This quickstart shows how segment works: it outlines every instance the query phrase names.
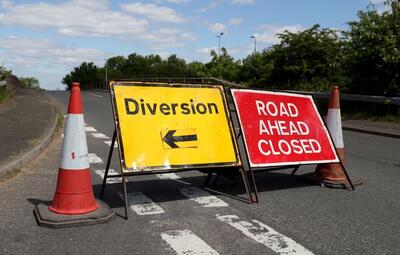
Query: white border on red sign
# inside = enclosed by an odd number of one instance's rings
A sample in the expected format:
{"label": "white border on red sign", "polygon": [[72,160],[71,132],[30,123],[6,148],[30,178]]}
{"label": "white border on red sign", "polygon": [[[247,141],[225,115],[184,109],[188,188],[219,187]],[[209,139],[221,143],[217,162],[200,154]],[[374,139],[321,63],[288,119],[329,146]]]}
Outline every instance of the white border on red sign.
{"label": "white border on red sign", "polygon": [[[237,113],[241,130],[242,134],[243,132],[244,143],[246,150],[248,160],[251,167],[268,167],[288,165],[312,164],[327,163],[336,163],[340,162],[340,161],[336,152],[336,149],[334,145],[330,134],[325,124],[322,119],[316,106],[312,96],[292,93],[278,92],[257,90],[241,89],[230,89]],[[332,150],[334,151],[335,159],[333,160],[328,160],[306,161],[286,162],[276,163],[258,164],[254,164],[251,160],[247,144],[246,136],[245,136],[240,115],[239,110],[234,94],[236,91],[239,92],[255,93],[260,94],[270,94],[288,96],[306,98],[310,99],[314,108],[315,112],[316,112],[324,131],[328,138],[328,140]]]}

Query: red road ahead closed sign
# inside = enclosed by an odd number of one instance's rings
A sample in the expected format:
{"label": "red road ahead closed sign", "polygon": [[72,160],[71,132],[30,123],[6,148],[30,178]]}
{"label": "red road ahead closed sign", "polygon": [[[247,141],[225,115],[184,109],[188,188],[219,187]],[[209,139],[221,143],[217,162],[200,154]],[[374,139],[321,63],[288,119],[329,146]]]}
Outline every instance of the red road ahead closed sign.
{"label": "red road ahead closed sign", "polygon": [[231,89],[235,105],[238,112],[239,121],[244,135],[244,139],[249,161],[251,167],[263,167],[285,165],[326,163],[339,162],[333,143],[325,126],[318,112],[312,97],[307,95],[251,90],[243,90]]}

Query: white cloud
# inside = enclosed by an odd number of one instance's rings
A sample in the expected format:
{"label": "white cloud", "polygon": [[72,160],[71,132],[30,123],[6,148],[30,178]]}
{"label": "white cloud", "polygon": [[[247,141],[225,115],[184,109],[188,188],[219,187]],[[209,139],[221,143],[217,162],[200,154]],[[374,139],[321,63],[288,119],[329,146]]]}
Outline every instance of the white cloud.
{"label": "white cloud", "polygon": [[173,3],[179,4],[184,3],[190,2],[192,0],[168,0],[168,2]]}
{"label": "white cloud", "polygon": [[[102,64],[104,58],[108,55],[106,52],[91,48],[70,48],[45,39],[37,39],[22,37],[11,36],[9,37],[0,37],[0,49],[2,53],[0,58],[0,62],[4,63],[18,75],[25,76],[38,76],[42,87],[49,89],[55,89],[57,86],[61,88],[61,80],[64,75],[70,72],[72,68],[84,61],[91,62],[98,64]],[[53,84],[54,79],[58,81],[57,84]]]}
{"label": "white cloud", "polygon": [[197,36],[193,34],[188,32],[185,32],[183,33],[179,36],[183,39],[191,41],[195,41],[199,38]]}
{"label": "white cloud", "polygon": [[244,5],[251,4],[255,3],[255,0],[232,0],[231,3],[231,4],[238,5]]}
{"label": "white cloud", "polygon": [[153,4],[143,4],[139,2],[138,3],[122,4],[120,4],[121,8],[123,11],[143,16],[154,21],[160,22],[183,23],[186,21],[183,17],[177,14],[173,9],[166,7],[160,6]]}
{"label": "white cloud", "polygon": [[165,27],[169,24],[174,25],[177,23],[186,22],[184,18],[176,13],[173,9],[152,4],[143,4],[139,3],[131,4],[122,4],[120,11],[112,10],[108,0],[72,0],[62,3],[36,3],[15,5],[9,1],[4,1],[0,4],[9,6],[0,13],[0,26],[16,26],[23,27],[37,31],[44,31],[48,29],[53,29],[59,34],[63,36],[78,37],[108,37],[122,39],[133,39],[146,42],[150,48],[157,43],[157,48],[168,47],[182,47],[184,43],[177,43],[178,40],[182,41],[186,40],[192,41],[195,36],[188,36],[186,31],[181,31],[176,28]]}
{"label": "white cloud", "polygon": [[232,18],[227,22],[231,25],[232,25],[236,26],[242,24],[243,20],[244,19],[238,18]]}
{"label": "white cloud", "polygon": [[280,26],[272,25],[264,25],[262,26],[263,32],[259,34],[255,34],[253,35],[257,37],[257,42],[269,44],[274,44],[279,43],[280,39],[278,38],[277,34],[281,33],[287,30],[287,31],[292,32],[299,32],[304,30],[304,29],[301,25],[297,24],[295,25]]}
{"label": "white cloud", "polygon": [[8,0],[3,0],[0,2],[0,6],[5,9],[11,8],[13,5],[12,1]]}
{"label": "white cloud", "polygon": [[375,4],[381,4],[385,2],[387,0],[371,0],[368,2]]}
{"label": "white cloud", "polygon": [[70,36],[104,36],[127,35],[138,35],[147,31],[149,24],[145,19],[141,19],[128,15],[119,12],[111,11],[107,1],[74,0],[61,4],[39,3],[13,5],[0,15],[0,25],[17,26],[39,29],[53,28],[60,34]]}
{"label": "white cloud", "polygon": [[203,13],[214,9],[224,1],[222,0],[210,0],[209,4],[205,7],[200,8],[195,11],[202,13]]}
{"label": "white cloud", "polygon": [[210,55],[211,51],[212,50],[216,51],[218,49],[215,47],[202,47],[204,48],[197,49],[197,52],[203,55]]}
{"label": "white cloud", "polygon": [[213,23],[215,24],[210,24],[208,25],[208,29],[213,32],[219,33],[222,32],[226,32],[226,26],[224,24],[220,23]]}

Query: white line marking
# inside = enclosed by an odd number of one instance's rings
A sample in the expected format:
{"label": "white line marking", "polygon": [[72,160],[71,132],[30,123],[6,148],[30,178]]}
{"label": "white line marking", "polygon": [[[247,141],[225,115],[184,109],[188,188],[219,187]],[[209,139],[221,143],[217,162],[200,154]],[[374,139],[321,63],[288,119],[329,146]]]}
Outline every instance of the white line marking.
{"label": "white line marking", "polygon": [[202,255],[206,254],[213,255],[217,255],[219,254],[200,238],[190,231],[188,230],[172,230],[161,233],[162,239],[168,243],[175,252],[179,255]]}
{"label": "white line marking", "polygon": [[65,118],[66,118],[69,116],[67,115],[62,116]]}
{"label": "white line marking", "polygon": [[313,254],[313,253],[290,238],[283,235],[279,233],[270,227],[256,220],[252,220],[252,222],[241,221],[238,216],[234,215],[217,215],[216,216],[218,220],[228,224],[240,231],[245,235],[250,238],[264,245],[279,254],[299,254],[304,255]]}
{"label": "white line marking", "polygon": [[64,138],[64,133],[63,134],[62,132],[61,137]]}
{"label": "white line marking", "polygon": [[[136,212],[139,215],[149,215],[160,214],[164,213],[164,211],[161,207],[156,204],[149,198],[140,192],[136,192],[132,193],[128,193],[128,204],[132,210]],[[121,198],[123,198],[123,197],[122,193],[118,193]]]}
{"label": "white line marking", "polygon": [[[113,141],[105,141],[103,142],[109,146],[111,146],[111,142]],[[116,141],[114,144],[114,148],[118,148],[118,144]]]}
{"label": "white line marking", "polygon": [[89,162],[90,163],[103,163],[103,160],[95,154],[94,153],[90,153],[88,154]]}
{"label": "white line marking", "polygon": [[109,137],[101,133],[91,133],[93,137],[101,139],[109,139]]}
{"label": "white line marking", "polygon": [[161,179],[165,179],[174,180],[181,179],[181,177],[174,173],[164,173],[162,174],[156,174],[157,177]]}
{"label": "white line marking", "polygon": [[185,196],[198,203],[203,207],[224,207],[229,206],[227,203],[213,195],[198,187],[191,186],[189,187],[185,187],[180,189],[180,192]]}
{"label": "white line marking", "polygon": [[[107,183],[110,184],[114,183],[118,183],[122,182],[122,177],[117,177],[113,178],[107,178]],[[101,169],[99,170],[95,170],[95,173],[100,176],[101,179],[104,179],[105,169]],[[113,169],[109,169],[108,173],[109,177],[111,175],[118,175],[119,173]]]}
{"label": "white line marking", "polygon": [[102,98],[103,96],[92,93],[87,92],[89,93],[86,94],[90,95]]}
{"label": "white line marking", "polygon": [[97,132],[97,131],[94,127],[86,126],[85,129],[86,132]]}

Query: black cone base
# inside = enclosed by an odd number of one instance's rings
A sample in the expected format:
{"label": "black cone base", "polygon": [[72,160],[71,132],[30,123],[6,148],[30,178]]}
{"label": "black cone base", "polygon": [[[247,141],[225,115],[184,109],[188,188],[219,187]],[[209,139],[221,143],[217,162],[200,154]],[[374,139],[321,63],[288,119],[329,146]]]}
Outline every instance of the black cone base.
{"label": "black cone base", "polygon": [[111,221],[115,218],[115,212],[111,210],[107,204],[100,200],[96,200],[99,206],[98,209],[90,213],[77,215],[69,215],[59,214],[49,211],[48,204],[41,203],[35,206],[34,212],[38,225],[51,228],[63,228],[90,225],[103,223],[107,223]]}
{"label": "black cone base", "polygon": [[[324,180],[319,178],[314,175],[314,173],[307,173],[309,174],[305,174],[297,176],[300,180],[305,182],[319,185],[322,187],[334,188],[339,189],[344,189],[351,190],[350,186],[347,181],[334,181]],[[351,181],[354,187],[358,186],[363,184],[362,180],[358,178],[351,178]]]}

